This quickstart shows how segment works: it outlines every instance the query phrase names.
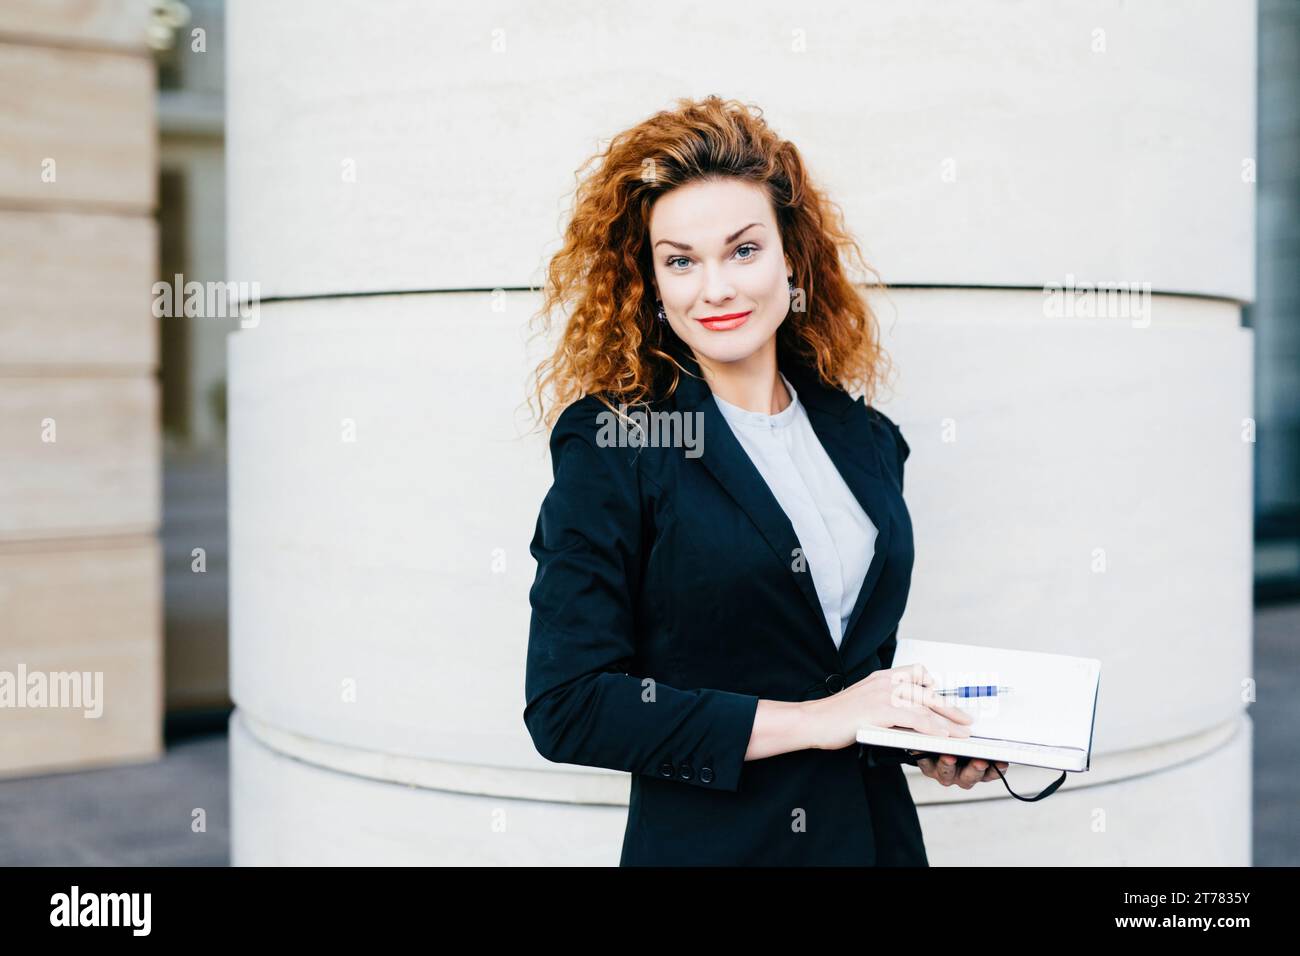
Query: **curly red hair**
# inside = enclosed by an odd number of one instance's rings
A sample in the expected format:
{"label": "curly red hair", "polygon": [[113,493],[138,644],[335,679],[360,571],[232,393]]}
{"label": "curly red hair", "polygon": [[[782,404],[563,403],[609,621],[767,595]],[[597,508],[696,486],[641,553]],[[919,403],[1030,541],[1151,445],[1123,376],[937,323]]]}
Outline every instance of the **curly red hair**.
{"label": "curly red hair", "polygon": [[[842,210],[812,183],[798,148],[769,129],[760,108],[711,95],[701,100],[679,99],[675,110],[663,110],[618,135],[580,167],[573,212],[561,248],[548,263],[541,312],[543,336],[551,331],[553,310],[567,307],[570,314],[555,351],[534,370],[537,418],[549,429],[565,406],[593,392],[607,407],[642,405],[671,395],[685,370],[670,352],[686,347],[667,324],[656,321],[649,242],[650,213],[659,196],[694,181],[732,177],[764,187],[772,203],[785,252],[794,268],[794,287],[805,290],[808,310],[791,312],[777,332],[777,348],[815,372],[824,383],[866,396],[870,405],[888,359],[880,345],[876,316],[841,267],[840,252],[854,257],[877,281],[868,288],[884,288],[843,223]],[[553,393],[554,404],[547,410],[545,392]]]}

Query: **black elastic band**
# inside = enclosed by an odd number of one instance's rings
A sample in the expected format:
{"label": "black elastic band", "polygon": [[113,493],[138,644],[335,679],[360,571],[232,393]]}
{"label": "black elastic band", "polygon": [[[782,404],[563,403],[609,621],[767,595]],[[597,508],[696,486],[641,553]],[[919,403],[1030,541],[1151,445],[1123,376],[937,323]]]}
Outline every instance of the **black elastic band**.
{"label": "black elastic band", "polygon": [[[994,761],[990,760],[988,764],[994,768],[1009,793],[1014,797],[1025,802],[1034,802],[1049,796],[1057,790],[1065,780],[1069,771],[1062,771],[1061,775],[1036,795],[1031,797],[1019,795],[1012,790],[1004,774]],[[919,765],[919,760],[926,757],[926,753],[911,754],[904,750],[905,757],[902,761],[915,766]],[[938,766],[937,754],[931,754],[935,761],[936,769]]]}
{"label": "black elastic band", "polygon": [[1059,788],[1066,778],[1068,771],[1062,771],[1059,777],[1033,797],[1027,797],[1017,794],[1011,789],[1001,769],[995,763],[991,763],[1002,780],[1008,791],[1013,797],[1026,802],[1034,802],[1049,796]]}

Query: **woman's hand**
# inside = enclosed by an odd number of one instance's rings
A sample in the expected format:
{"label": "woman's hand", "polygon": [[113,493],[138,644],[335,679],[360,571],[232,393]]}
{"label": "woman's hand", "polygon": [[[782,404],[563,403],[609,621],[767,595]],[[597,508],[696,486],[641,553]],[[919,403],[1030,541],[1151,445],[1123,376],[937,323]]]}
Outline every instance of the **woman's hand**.
{"label": "woman's hand", "polygon": [[969,737],[973,717],[959,708],[947,705],[934,691],[934,680],[921,664],[913,664],[894,668],[878,670],[830,697],[804,702],[809,746],[815,749],[840,749],[856,743],[858,728],[868,724],[883,727],[898,727],[936,736]]}
{"label": "woman's hand", "polygon": [[[958,757],[954,755],[942,754],[920,758],[917,763],[923,774],[942,783],[946,787],[955,783],[963,789],[969,789],[979,782],[988,782],[1001,779],[989,760],[974,758],[963,766],[958,767]],[[1009,767],[1006,762],[996,761],[996,767],[1004,771]]]}

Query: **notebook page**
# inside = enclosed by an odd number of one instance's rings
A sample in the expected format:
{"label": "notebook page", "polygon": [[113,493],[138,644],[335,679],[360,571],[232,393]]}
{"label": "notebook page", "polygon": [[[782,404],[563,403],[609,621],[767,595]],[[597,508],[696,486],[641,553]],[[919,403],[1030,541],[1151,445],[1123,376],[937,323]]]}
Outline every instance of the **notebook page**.
{"label": "notebook page", "polygon": [[949,703],[976,718],[970,726],[972,736],[1040,745],[1088,749],[1100,662],[1093,658],[899,638],[892,666],[920,662],[929,671],[939,688],[971,684],[1008,685],[1012,691],[994,698],[947,698]]}

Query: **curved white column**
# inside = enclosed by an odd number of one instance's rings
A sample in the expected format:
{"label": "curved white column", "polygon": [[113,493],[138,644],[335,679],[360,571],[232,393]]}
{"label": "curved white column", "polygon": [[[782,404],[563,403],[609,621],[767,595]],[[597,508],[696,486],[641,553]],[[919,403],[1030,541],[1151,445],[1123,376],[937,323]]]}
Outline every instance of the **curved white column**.
{"label": "curved white column", "polygon": [[[913,447],[906,484],[918,551],[903,636],[1000,644],[1101,657],[1103,672],[1093,769],[1032,808],[992,785],[955,793],[909,771],[933,862],[1249,863],[1249,727],[1242,684],[1250,678],[1250,492],[1251,343],[1236,302],[1252,296],[1252,190],[1238,175],[1253,140],[1254,25],[1217,6],[1189,18],[1165,1],[1134,10],[1071,3],[1046,11],[973,3],[938,20],[925,10],[868,4],[828,27],[807,11],[808,55],[780,55],[771,73],[738,92],[802,147],[889,282],[914,285],[875,300],[899,377],[882,401]],[[548,764],[534,752],[521,719],[532,563],[527,548],[550,474],[544,435],[526,435],[525,378],[541,351],[524,326],[538,305],[534,284],[574,170],[594,141],[667,104],[663,72],[727,91],[697,69],[725,46],[787,32],[778,4],[761,4],[747,28],[711,31],[709,58],[692,55],[693,37],[651,42],[657,27],[631,9],[608,36],[583,36],[518,4],[517,19],[479,25],[468,10],[433,15],[418,4],[369,7],[231,4],[230,278],[263,284],[260,322],[230,338],[230,449],[234,862],[617,862],[628,784],[625,774]],[[1073,280],[1150,283],[1150,319],[1052,317],[1041,288]],[[620,96],[606,102],[583,49],[619,50]],[[417,38],[450,31],[483,39],[432,58]],[[1190,783],[1207,762],[1241,770],[1211,789]],[[1031,821],[1035,840],[1010,842],[998,832]],[[1013,768],[1016,789],[1037,790],[1034,772]],[[861,89],[889,89],[888,100],[862,98]],[[1088,829],[1100,806],[1110,829]]]}

